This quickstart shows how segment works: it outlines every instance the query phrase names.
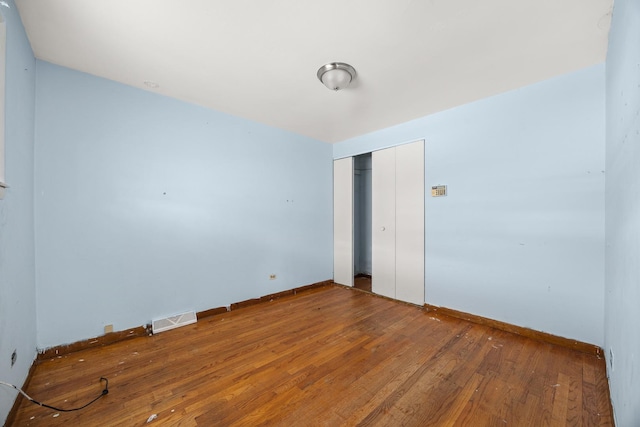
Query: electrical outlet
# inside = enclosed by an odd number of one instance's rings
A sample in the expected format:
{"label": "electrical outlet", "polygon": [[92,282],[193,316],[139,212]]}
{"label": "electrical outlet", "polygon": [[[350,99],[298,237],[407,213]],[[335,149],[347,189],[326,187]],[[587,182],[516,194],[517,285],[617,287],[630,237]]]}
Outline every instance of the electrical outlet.
{"label": "electrical outlet", "polygon": [[270,274],[269,279],[270,280],[275,280],[277,278],[276,274]]}
{"label": "electrical outlet", "polygon": [[104,330],[104,334],[111,333],[114,331],[113,325],[111,324],[107,324],[109,325],[105,325]]}
{"label": "electrical outlet", "polygon": [[12,368],[17,360],[17,351],[15,348],[11,356],[11,366]]}

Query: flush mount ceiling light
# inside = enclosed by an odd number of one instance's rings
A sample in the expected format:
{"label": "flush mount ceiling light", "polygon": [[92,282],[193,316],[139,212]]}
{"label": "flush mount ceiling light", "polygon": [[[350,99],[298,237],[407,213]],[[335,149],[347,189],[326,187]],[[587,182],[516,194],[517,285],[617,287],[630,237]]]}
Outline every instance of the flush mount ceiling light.
{"label": "flush mount ceiling light", "polygon": [[329,89],[336,91],[346,88],[356,76],[356,70],[348,64],[339,62],[333,62],[335,63],[330,63],[323,66],[318,70],[317,75],[318,79]]}

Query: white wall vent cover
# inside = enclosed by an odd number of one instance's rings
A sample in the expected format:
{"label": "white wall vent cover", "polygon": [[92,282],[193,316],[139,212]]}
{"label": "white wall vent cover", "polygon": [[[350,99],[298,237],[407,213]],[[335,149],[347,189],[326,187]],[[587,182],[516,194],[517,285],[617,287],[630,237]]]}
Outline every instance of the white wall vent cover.
{"label": "white wall vent cover", "polygon": [[169,317],[155,320],[153,320],[152,325],[152,331],[154,334],[179,327],[189,325],[197,322],[197,319],[195,311],[191,311]]}

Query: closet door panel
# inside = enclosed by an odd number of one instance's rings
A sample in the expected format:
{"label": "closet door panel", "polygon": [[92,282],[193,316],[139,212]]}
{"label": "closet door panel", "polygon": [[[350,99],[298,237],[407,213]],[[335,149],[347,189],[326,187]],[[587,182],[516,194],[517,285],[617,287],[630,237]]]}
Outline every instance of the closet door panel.
{"label": "closet door panel", "polygon": [[353,157],[334,160],[333,180],[334,204],[334,282],[353,287],[354,271],[353,211],[353,199],[354,195],[353,186],[354,175],[353,164]]}
{"label": "closet door panel", "polygon": [[424,176],[424,141],[417,142],[396,147],[396,298],[405,301],[420,305],[424,305],[424,262],[425,258],[424,245],[424,199],[425,195]]}
{"label": "closet door panel", "polygon": [[395,177],[396,173],[395,162],[395,150],[393,148],[372,152],[372,292],[396,299],[396,267],[395,236],[396,232],[395,201],[396,182]]}

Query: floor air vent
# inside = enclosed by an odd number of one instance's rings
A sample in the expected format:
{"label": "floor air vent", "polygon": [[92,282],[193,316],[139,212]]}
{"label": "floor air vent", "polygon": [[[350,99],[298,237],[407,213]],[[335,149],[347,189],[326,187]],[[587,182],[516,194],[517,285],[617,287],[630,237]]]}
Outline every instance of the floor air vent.
{"label": "floor air vent", "polygon": [[192,324],[197,322],[196,312],[191,311],[185,313],[161,319],[153,320],[152,325],[152,331],[154,334],[187,325]]}

